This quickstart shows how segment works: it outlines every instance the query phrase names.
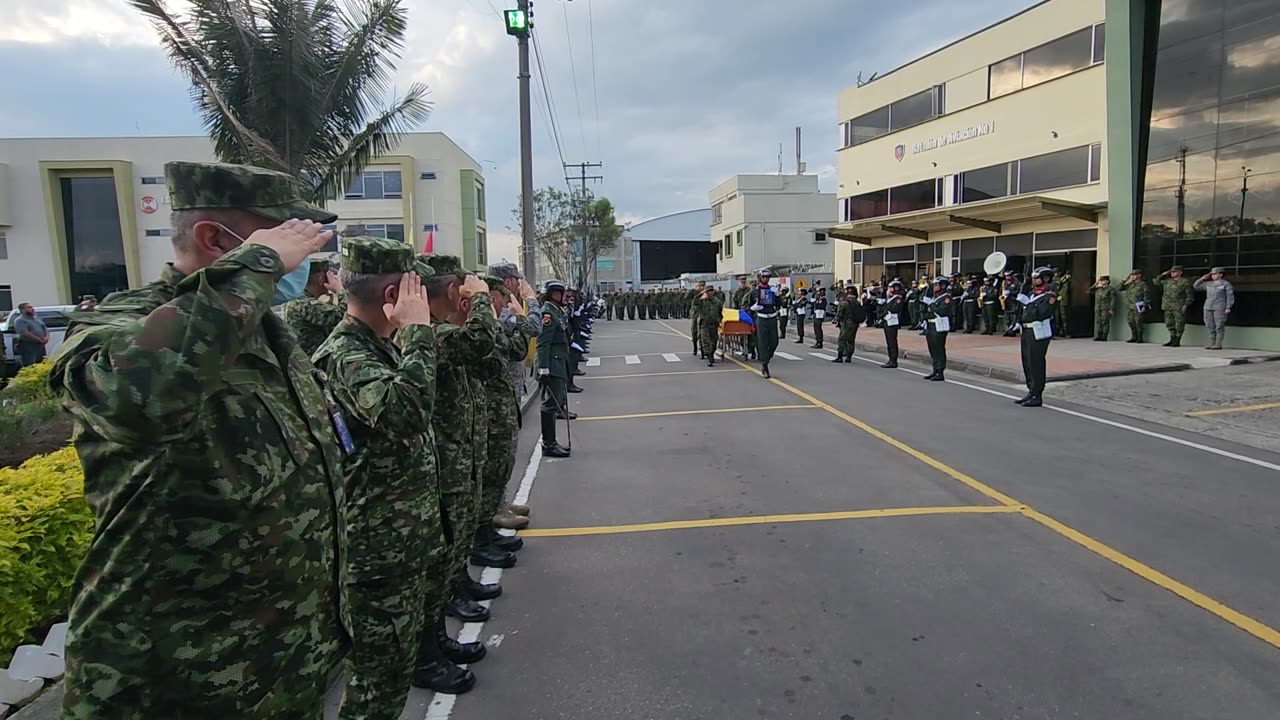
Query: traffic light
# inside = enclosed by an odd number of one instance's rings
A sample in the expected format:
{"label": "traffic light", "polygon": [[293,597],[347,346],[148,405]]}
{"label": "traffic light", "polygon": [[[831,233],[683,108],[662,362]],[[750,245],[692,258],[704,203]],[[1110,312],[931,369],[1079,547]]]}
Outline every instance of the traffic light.
{"label": "traffic light", "polygon": [[504,14],[505,16],[507,33],[514,36],[521,37],[527,36],[529,31],[527,11],[518,9],[513,10],[506,10]]}

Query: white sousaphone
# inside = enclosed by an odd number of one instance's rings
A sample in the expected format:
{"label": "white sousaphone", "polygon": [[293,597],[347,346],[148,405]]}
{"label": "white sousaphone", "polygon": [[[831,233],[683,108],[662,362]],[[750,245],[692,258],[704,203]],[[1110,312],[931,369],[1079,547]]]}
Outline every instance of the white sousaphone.
{"label": "white sousaphone", "polygon": [[983,268],[987,275],[998,275],[1004,270],[1008,263],[1008,257],[1002,252],[996,251],[986,257],[983,264]]}

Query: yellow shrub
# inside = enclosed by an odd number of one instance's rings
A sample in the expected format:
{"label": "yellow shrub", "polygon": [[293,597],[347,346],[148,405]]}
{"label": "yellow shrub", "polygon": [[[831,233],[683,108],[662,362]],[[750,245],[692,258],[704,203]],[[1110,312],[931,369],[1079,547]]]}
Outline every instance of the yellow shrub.
{"label": "yellow shrub", "polygon": [[3,397],[20,402],[25,402],[41,399],[50,399],[52,395],[48,387],[48,379],[52,365],[50,361],[45,361],[28,366],[22,368],[4,390]]}
{"label": "yellow shrub", "polygon": [[58,617],[67,610],[72,578],[86,552],[92,536],[93,519],[83,496],[83,476],[80,463],[73,449],[69,447],[49,454],[33,457],[17,468],[0,468],[0,663],[6,661],[11,650],[23,641],[31,630]]}

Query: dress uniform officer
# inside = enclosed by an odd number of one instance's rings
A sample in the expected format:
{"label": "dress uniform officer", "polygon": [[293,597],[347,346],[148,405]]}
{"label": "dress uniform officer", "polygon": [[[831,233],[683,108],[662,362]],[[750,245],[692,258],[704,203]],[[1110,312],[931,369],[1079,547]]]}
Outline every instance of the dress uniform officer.
{"label": "dress uniform officer", "polygon": [[1053,270],[1047,267],[1036,268],[1031,281],[1030,294],[1023,293],[1019,299],[1022,305],[1021,359],[1028,392],[1026,396],[1014,402],[1025,407],[1038,407],[1042,405],[1042,395],[1046,381],[1046,358],[1048,347],[1054,336],[1052,322],[1058,301],[1056,292],[1052,286]]}
{"label": "dress uniform officer", "polygon": [[897,368],[899,355],[898,334],[900,328],[907,313],[908,304],[903,296],[903,283],[895,279],[888,285],[889,295],[882,302],[880,309],[880,321],[883,325],[886,341],[888,360],[882,367],[887,368]]}
{"label": "dress uniform officer", "polygon": [[769,364],[778,345],[778,336],[779,298],[777,292],[768,285],[773,273],[768,269],[758,270],[758,284],[744,295],[742,299],[743,306],[755,315],[755,349],[762,366],[762,376],[770,379]]}
{"label": "dress uniform officer", "polygon": [[939,276],[934,280],[932,297],[925,298],[926,308],[926,339],[932,362],[933,372],[924,379],[932,381],[943,381],[947,362],[946,347],[947,338],[954,320],[956,304],[950,291],[950,281],[944,276]]}
{"label": "dress uniform officer", "polygon": [[568,412],[567,388],[569,380],[569,324],[563,305],[567,286],[559,280],[548,280],[544,285],[545,301],[542,305],[541,330],[537,338],[537,375],[544,394],[541,410],[541,422],[543,442],[543,454],[548,457],[565,458],[570,456],[570,450],[559,445],[556,438],[556,416],[558,412]]}

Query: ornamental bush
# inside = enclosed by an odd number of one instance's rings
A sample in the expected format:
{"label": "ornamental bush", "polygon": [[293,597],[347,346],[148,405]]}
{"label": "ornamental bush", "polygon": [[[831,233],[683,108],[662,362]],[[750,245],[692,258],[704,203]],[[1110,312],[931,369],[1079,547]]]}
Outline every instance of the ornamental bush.
{"label": "ornamental bush", "polygon": [[53,397],[48,385],[48,379],[52,365],[50,361],[45,361],[24,367],[20,370],[4,390],[3,397],[19,403],[30,402],[40,400],[52,400]]}
{"label": "ornamental bush", "polygon": [[93,524],[92,514],[83,497],[83,476],[81,466],[73,448],[69,447],[52,453],[33,457],[16,468],[0,468],[0,665],[7,663],[12,650],[28,638],[29,634],[63,615],[67,610],[73,576],[85,554],[92,536]]}

